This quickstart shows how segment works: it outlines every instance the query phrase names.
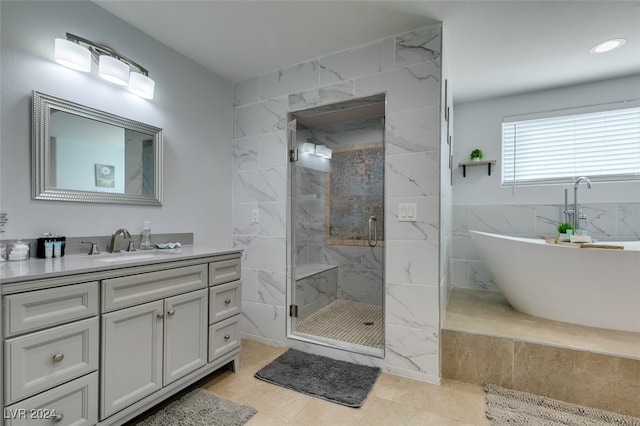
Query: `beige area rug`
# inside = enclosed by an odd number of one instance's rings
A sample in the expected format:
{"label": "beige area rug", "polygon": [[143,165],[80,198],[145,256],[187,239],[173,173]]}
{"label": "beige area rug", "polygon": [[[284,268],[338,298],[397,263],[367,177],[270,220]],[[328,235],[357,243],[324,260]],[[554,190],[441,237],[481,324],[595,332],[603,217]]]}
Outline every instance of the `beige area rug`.
{"label": "beige area rug", "polygon": [[296,332],[308,334],[375,348],[382,348],[384,344],[383,307],[380,305],[337,299],[300,322],[296,326]]}
{"label": "beige area rug", "polygon": [[578,405],[524,392],[507,389],[488,383],[485,387],[486,395],[486,415],[490,420],[492,426],[512,425],[543,426],[553,426],[557,425],[572,426],[602,426],[611,425],[640,426],[640,418],[633,417],[594,408]]}
{"label": "beige area rug", "polygon": [[229,400],[209,391],[198,388],[177,399],[143,420],[134,424],[141,426],[166,426],[170,425],[189,426],[242,426],[257,412],[254,408]]}

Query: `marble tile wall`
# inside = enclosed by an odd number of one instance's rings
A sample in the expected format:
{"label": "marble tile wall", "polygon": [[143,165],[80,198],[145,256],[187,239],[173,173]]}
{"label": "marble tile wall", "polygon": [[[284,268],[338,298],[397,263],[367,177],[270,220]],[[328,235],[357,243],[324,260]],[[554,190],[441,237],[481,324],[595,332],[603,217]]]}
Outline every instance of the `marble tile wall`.
{"label": "marble tile wall", "polygon": [[[452,286],[497,290],[473,244],[468,231],[473,230],[527,237],[534,237],[558,234],[556,228],[559,222],[563,221],[562,205],[481,205],[467,206],[455,205],[453,209],[453,255],[451,267]],[[640,203],[611,204],[583,204],[580,209],[587,217],[587,231],[594,238],[600,240],[640,240]]]}
{"label": "marble tile wall", "polygon": [[[234,246],[243,250],[243,309],[242,334],[254,339],[281,345],[296,346],[296,342],[286,338],[287,250],[287,180],[286,125],[288,112],[381,93],[386,93],[385,143],[386,209],[385,310],[386,326],[384,359],[335,351],[334,356],[368,364],[378,364],[386,371],[424,381],[439,383],[439,265],[440,128],[439,124],[441,81],[441,24],[436,24],[400,35],[373,42],[240,82],[234,84],[234,129],[233,186]],[[419,222],[397,222],[399,202],[418,203]],[[310,344],[305,350],[326,354],[328,349]],[[252,209],[260,210],[260,223],[251,223]],[[362,262],[382,260],[374,253],[362,257]],[[353,255],[334,252],[334,256]]]}

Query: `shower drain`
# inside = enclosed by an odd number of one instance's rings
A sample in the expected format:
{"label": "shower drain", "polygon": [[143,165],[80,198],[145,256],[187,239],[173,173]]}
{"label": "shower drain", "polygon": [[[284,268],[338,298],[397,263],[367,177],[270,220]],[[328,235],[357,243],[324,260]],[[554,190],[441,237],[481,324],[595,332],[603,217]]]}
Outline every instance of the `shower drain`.
{"label": "shower drain", "polygon": [[364,324],[362,325],[368,325],[366,326],[372,325],[375,323],[372,321],[366,321],[362,323]]}

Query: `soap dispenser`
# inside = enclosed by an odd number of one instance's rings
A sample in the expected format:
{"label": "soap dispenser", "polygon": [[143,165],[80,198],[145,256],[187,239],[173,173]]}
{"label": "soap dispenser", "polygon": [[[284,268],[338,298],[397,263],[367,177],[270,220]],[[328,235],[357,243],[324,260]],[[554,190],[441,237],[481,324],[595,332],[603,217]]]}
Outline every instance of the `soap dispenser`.
{"label": "soap dispenser", "polygon": [[153,247],[151,240],[151,236],[150,223],[149,221],[144,221],[143,226],[142,236],[141,238],[140,249],[145,250],[152,249]]}

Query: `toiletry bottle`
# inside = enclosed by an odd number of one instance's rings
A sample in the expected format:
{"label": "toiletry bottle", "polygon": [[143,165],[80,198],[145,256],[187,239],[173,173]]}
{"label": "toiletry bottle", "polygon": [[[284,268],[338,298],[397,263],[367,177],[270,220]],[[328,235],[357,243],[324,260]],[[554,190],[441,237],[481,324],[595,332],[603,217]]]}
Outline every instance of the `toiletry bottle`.
{"label": "toiletry bottle", "polygon": [[53,257],[54,247],[54,243],[50,241],[45,241],[44,244],[45,258],[47,258],[48,259]]}
{"label": "toiletry bottle", "polygon": [[144,221],[142,234],[140,246],[140,249],[144,250],[147,249],[152,249],[153,247],[151,240],[150,222],[148,221]]}

